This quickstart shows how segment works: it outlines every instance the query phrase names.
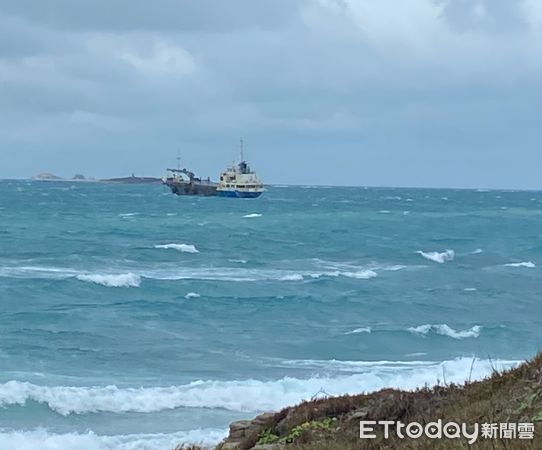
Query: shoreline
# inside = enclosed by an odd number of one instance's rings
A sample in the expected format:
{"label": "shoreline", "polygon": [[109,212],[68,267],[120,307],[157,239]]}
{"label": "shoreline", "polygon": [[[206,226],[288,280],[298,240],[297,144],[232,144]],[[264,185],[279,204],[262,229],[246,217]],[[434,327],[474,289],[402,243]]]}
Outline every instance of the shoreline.
{"label": "shoreline", "polygon": [[[360,421],[367,422],[392,421],[407,424],[414,422],[425,425],[436,422],[466,424],[472,428],[472,434],[477,428],[476,448],[487,449],[502,448],[535,449],[542,436],[542,352],[531,360],[524,362],[512,369],[501,371],[494,369],[491,375],[479,381],[467,381],[462,384],[440,384],[411,391],[389,388],[363,394],[338,396],[309,400],[276,412],[263,413],[250,420],[236,421],[230,424],[228,437],[216,446],[214,450],[341,450],[395,448],[418,450],[427,448],[452,449],[468,447],[468,436],[438,439],[422,436],[418,439],[403,437],[392,428],[387,439],[381,430],[374,426],[375,438],[360,439]],[[533,439],[521,439],[497,436],[490,439],[479,434],[483,424],[501,424],[513,424],[517,434],[517,424],[533,424]],[[199,450],[198,445],[180,445],[174,450]]]}

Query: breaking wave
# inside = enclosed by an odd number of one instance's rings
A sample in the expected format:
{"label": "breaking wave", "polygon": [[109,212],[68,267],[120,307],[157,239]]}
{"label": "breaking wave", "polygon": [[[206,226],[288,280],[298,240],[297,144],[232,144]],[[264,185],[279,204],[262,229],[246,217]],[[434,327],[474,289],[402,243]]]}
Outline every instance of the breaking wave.
{"label": "breaking wave", "polygon": [[505,264],[505,266],[510,267],[517,267],[532,268],[536,268],[536,264],[530,261],[526,262],[511,263]]}
{"label": "breaking wave", "polygon": [[110,274],[106,275],[102,274],[81,274],[76,276],[77,279],[81,281],[90,282],[108,287],[139,287],[141,283],[141,277],[133,273],[128,273],[124,274]]}
{"label": "breaking wave", "polygon": [[345,333],[343,333],[347,335],[352,334],[367,333],[371,333],[371,327],[360,327]]}
{"label": "breaking wave", "polygon": [[302,274],[299,274],[295,273],[293,274],[289,274],[284,276],[279,280],[284,281],[300,281],[304,280],[304,278]]}
{"label": "breaking wave", "polygon": [[491,374],[495,367],[502,369],[513,367],[520,361],[500,361],[478,360],[473,363],[472,358],[459,358],[450,361],[438,362],[415,361],[409,362],[380,361],[292,360],[270,362],[273,367],[304,369],[311,372],[334,372],[336,376],[314,376],[307,378],[285,377],[277,380],[263,381],[252,379],[237,381],[197,381],[184,385],[165,387],[120,388],[116,386],[94,387],[44,386],[18,381],[10,381],[0,385],[0,406],[23,405],[30,401],[46,405],[53,411],[62,415],[97,413],[103,412],[120,413],[136,412],[149,413],[185,407],[210,408],[221,408],[233,411],[252,412],[277,410],[310,398],[321,390],[330,395],[355,394],[390,387],[409,389],[438,384],[444,370],[448,382],[460,383],[472,376],[472,380],[483,378]]}
{"label": "breaking wave", "polygon": [[[234,261],[240,263],[233,267],[193,267],[170,263],[163,263],[151,265],[144,267],[135,263],[127,264],[123,269],[119,269],[116,263],[110,268],[99,268],[95,271],[87,269],[79,270],[74,268],[38,266],[0,266],[0,277],[31,279],[51,279],[62,280],[74,278],[80,280],[114,287],[137,286],[145,279],[164,281],[187,280],[245,282],[268,281],[298,282],[330,278],[347,278],[361,280],[366,280],[377,277],[381,272],[396,272],[413,266],[382,264],[372,263],[365,265],[357,265],[312,259],[305,269],[301,268],[251,268],[246,266],[247,261],[239,259]],[[198,251],[187,244],[163,244],[159,248],[177,248],[172,246],[188,245],[184,251]]]}
{"label": "breaking wave", "polygon": [[442,264],[448,261],[452,261],[455,256],[454,250],[448,249],[441,253],[437,252],[430,252],[418,251],[417,253],[429,260],[438,263]]}
{"label": "breaking wave", "polygon": [[141,434],[119,435],[99,435],[90,431],[86,433],[69,433],[61,434],[50,432],[44,429],[39,429],[28,431],[6,431],[0,432],[0,449],[33,450],[37,449],[44,450],[157,450],[172,449],[181,443],[202,445],[206,447],[215,445],[227,435],[227,430],[216,429],[199,429],[168,434]]}
{"label": "breaking wave", "polygon": [[8,266],[0,268],[0,276],[4,277],[23,278],[32,278],[55,279],[63,279],[76,276],[83,273],[76,270],[68,268],[56,267],[23,266],[16,266],[14,267]]}
{"label": "breaking wave", "polygon": [[194,245],[190,244],[186,244],[182,243],[180,244],[172,243],[168,243],[170,244],[165,244],[155,245],[154,247],[158,249],[173,249],[181,252],[190,253],[199,253],[199,251]]}
{"label": "breaking wave", "polygon": [[248,214],[243,216],[243,218],[256,218],[261,217],[264,215],[257,213],[251,213],[253,214]]}
{"label": "breaking wave", "polygon": [[185,297],[186,299],[197,298],[201,297],[201,295],[197,293],[193,292],[189,292]]}
{"label": "breaking wave", "polygon": [[[343,277],[357,279],[369,279],[377,276],[377,271],[360,267],[340,270],[331,268],[320,270],[301,270],[297,271],[280,269],[247,269],[240,267],[194,268],[173,266],[159,268],[145,269],[132,269],[130,273],[117,274],[92,273],[66,268],[29,267],[0,267],[0,277],[28,278],[41,279],[54,279],[61,280],[73,278],[83,281],[92,282],[110,287],[138,287],[142,278],[165,281],[186,280],[199,280],[245,282],[264,281],[298,281],[314,279]],[[399,270],[399,266],[388,269],[391,270]],[[388,270],[386,267],[381,270]]]}
{"label": "breaking wave", "polygon": [[375,271],[368,269],[364,270],[350,271],[335,271],[320,273],[309,273],[304,276],[317,279],[323,277],[343,277],[357,279],[370,279],[378,276]]}
{"label": "breaking wave", "polygon": [[425,324],[415,327],[411,327],[407,330],[415,334],[422,335],[426,335],[431,332],[437,333],[437,334],[450,337],[456,339],[475,338],[479,337],[482,326],[476,325],[471,328],[467,330],[455,330],[446,324]]}
{"label": "breaking wave", "polygon": [[360,269],[353,271],[336,270],[320,271],[293,271],[274,269],[254,269],[232,268],[195,268],[193,269],[182,269],[162,270],[154,272],[145,272],[143,277],[161,280],[182,280],[189,279],[223,281],[245,282],[264,281],[280,281],[291,282],[315,279],[341,277],[357,279],[369,279],[378,276],[375,271],[367,269]]}

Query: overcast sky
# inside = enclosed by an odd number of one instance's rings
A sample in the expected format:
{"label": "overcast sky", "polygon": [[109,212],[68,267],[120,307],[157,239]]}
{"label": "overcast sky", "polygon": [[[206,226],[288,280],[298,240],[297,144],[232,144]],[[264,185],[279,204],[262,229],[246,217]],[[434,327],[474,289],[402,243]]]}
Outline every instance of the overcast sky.
{"label": "overcast sky", "polygon": [[248,159],[266,183],[535,188],[542,188],[542,0],[233,0],[0,0],[0,177],[26,177],[45,171],[69,177],[76,173],[99,177],[127,175],[162,175],[181,150],[184,164],[202,175],[216,177],[219,171],[237,156],[239,137],[245,137]]}

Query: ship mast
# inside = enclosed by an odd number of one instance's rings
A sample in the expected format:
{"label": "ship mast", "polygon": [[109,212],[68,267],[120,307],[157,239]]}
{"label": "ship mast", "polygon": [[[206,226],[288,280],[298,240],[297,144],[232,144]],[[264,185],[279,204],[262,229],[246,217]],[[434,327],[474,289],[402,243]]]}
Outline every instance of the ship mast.
{"label": "ship mast", "polygon": [[244,145],[243,138],[240,138],[240,148],[241,162],[245,161],[244,160]]}

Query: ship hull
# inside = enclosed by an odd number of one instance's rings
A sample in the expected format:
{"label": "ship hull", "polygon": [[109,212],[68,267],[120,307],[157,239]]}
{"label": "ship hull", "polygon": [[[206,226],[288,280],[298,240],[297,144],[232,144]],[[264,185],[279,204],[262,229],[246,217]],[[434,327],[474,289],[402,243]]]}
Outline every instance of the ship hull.
{"label": "ship hull", "polygon": [[217,196],[217,184],[184,183],[174,182],[166,182],[166,185],[170,188],[173,193],[177,195],[198,196]]}
{"label": "ship hull", "polygon": [[228,190],[217,190],[216,195],[220,197],[237,198],[256,198],[261,196],[262,192],[247,192]]}

